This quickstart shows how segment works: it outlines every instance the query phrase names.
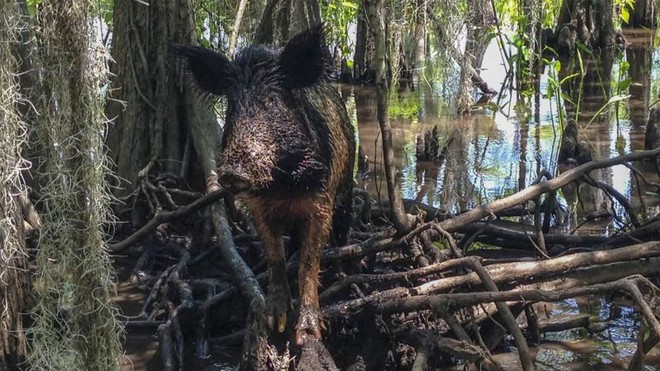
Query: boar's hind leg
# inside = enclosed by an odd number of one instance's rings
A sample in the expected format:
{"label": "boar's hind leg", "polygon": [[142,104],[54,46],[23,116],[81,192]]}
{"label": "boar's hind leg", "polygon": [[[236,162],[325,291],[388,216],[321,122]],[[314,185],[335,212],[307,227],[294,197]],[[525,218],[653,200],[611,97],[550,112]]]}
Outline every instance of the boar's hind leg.
{"label": "boar's hind leg", "polygon": [[290,294],[286,273],[286,265],[285,253],[282,238],[282,232],[276,227],[271,226],[264,220],[258,216],[254,218],[255,225],[264,245],[269,271],[269,282],[268,286],[267,311],[266,316],[268,325],[272,332],[276,327],[279,333],[284,332],[287,320],[287,311],[291,307]]}
{"label": "boar's hind leg", "polygon": [[295,329],[295,340],[298,345],[303,345],[304,335],[309,334],[320,340],[321,332],[324,327],[319,303],[318,288],[318,275],[322,250],[328,239],[331,226],[331,206],[327,203],[311,206],[317,210],[307,221],[302,222],[299,228],[300,251],[301,257],[298,271],[300,304],[299,317]]}

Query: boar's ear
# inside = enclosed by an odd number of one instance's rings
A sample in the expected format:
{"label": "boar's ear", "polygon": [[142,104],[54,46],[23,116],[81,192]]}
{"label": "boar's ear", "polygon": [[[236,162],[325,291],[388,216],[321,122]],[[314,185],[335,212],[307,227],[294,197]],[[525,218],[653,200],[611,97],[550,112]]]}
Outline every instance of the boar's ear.
{"label": "boar's ear", "polygon": [[170,54],[176,57],[177,62],[184,70],[184,71],[192,76],[199,87],[205,92],[217,95],[221,95],[226,94],[228,89],[232,82],[234,76],[232,63],[223,55],[207,49],[197,46],[175,45],[170,45]]}
{"label": "boar's ear", "polygon": [[283,76],[283,80],[288,87],[297,88],[309,86],[325,78],[329,75],[332,64],[332,59],[325,42],[325,28],[323,24],[319,24],[294,36],[286,45],[282,51],[279,58],[280,70]]}

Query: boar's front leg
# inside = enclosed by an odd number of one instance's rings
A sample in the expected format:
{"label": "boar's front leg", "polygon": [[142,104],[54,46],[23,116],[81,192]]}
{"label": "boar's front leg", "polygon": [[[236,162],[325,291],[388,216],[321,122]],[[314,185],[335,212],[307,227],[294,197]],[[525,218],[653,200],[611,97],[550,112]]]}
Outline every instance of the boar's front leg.
{"label": "boar's front leg", "polygon": [[331,202],[312,204],[309,209],[313,210],[309,218],[301,223],[298,230],[300,244],[300,263],[298,271],[300,303],[299,317],[295,329],[295,340],[298,345],[302,345],[305,335],[312,335],[316,340],[321,338],[321,329],[325,329],[322,319],[318,293],[318,277],[320,265],[321,252],[327,241],[331,227],[332,213],[332,206]]}
{"label": "boar's front leg", "polygon": [[290,294],[286,272],[286,265],[285,252],[282,237],[282,227],[276,224],[274,225],[267,220],[265,215],[261,213],[257,213],[254,218],[255,226],[263,242],[269,271],[269,278],[266,314],[267,324],[271,331],[276,328],[281,334],[286,329],[287,317],[287,311],[291,307]]}

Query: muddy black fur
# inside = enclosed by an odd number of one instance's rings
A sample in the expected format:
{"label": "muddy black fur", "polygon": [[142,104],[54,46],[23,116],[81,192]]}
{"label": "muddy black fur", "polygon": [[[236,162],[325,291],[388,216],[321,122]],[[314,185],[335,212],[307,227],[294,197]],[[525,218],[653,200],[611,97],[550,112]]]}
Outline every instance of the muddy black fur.
{"label": "muddy black fur", "polygon": [[320,25],[294,36],[281,51],[265,45],[252,46],[238,53],[233,61],[222,55],[199,47],[187,46],[173,46],[172,51],[201,94],[225,95],[227,99],[225,129],[221,145],[220,184],[245,200],[263,242],[270,270],[268,324],[282,331],[290,301],[288,284],[283,270],[285,261],[282,234],[290,234],[292,243],[301,251],[299,275],[300,314],[296,328],[296,341],[300,344],[303,336],[312,335],[318,338],[322,327],[318,302],[317,280],[321,250],[330,239],[329,234],[332,228],[334,244],[347,244],[352,212],[353,165],[355,153],[355,134],[340,96],[328,82],[333,61],[325,42],[325,29]]}

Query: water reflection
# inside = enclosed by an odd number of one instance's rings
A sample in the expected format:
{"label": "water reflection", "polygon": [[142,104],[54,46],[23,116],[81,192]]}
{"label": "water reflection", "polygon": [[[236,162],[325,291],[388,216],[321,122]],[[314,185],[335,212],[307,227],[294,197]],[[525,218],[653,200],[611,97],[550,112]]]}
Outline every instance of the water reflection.
{"label": "water reflection", "polygon": [[[629,303],[601,297],[583,297],[552,304],[551,315],[556,316],[569,316],[579,314],[588,314],[592,316],[593,325],[588,331],[584,329],[577,329],[547,334],[543,342],[538,346],[536,360],[540,369],[557,370],[569,370],[601,368],[610,369],[626,369],[627,363],[635,352],[638,334],[636,330],[641,319],[640,314],[633,309]],[[652,367],[659,364],[660,348],[657,347],[647,355],[647,366]]]}
{"label": "water reflection", "polygon": [[[397,155],[398,178],[404,197],[427,203],[453,213],[457,213],[511,194],[537,181],[542,171],[557,174],[557,155],[563,124],[558,115],[556,98],[528,102],[531,112],[538,111],[538,122],[528,116],[511,114],[510,106],[517,103],[515,94],[504,91],[510,101],[501,111],[480,110],[467,117],[453,118],[441,100],[431,100],[433,93],[419,89],[392,98],[390,106],[404,105],[412,99],[418,103],[416,114],[405,114],[391,117],[394,150]],[[578,141],[589,150],[593,159],[603,159],[642,149],[645,123],[648,117],[652,64],[652,33],[636,31],[631,39],[633,43],[625,53],[614,55],[610,52],[592,56],[584,55],[582,63],[564,61],[558,78],[563,79],[561,104],[568,118],[575,118],[579,127]],[[365,88],[354,88],[352,106],[362,148],[369,159],[371,176],[360,185],[378,198],[386,196],[379,131],[375,108],[375,92]],[[605,193],[580,182],[560,190],[562,202],[572,211],[570,223],[566,228],[574,228],[587,218],[612,215],[625,216],[624,210]],[[630,200],[636,212],[643,217],[655,215],[658,211],[659,197],[648,193],[643,181],[624,165],[591,172],[593,180],[609,185]],[[440,147],[445,149],[444,155],[432,161],[419,162],[415,158],[416,140],[434,127],[438,128]],[[486,61],[484,77],[490,86],[497,86],[503,81],[504,69],[500,63],[496,44],[486,51]],[[596,233],[606,233],[626,223],[615,218],[599,224],[592,223],[580,229],[583,234],[594,228]],[[614,104],[606,104],[611,97],[630,93],[630,99]],[[551,77],[546,71],[540,83],[542,93],[547,91]],[[622,91],[620,81],[630,79],[629,91]],[[652,179],[657,179],[653,173],[645,173]]]}

